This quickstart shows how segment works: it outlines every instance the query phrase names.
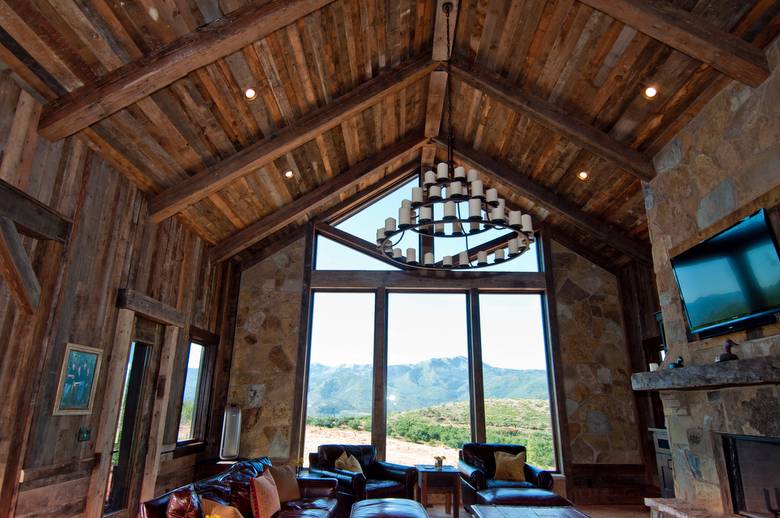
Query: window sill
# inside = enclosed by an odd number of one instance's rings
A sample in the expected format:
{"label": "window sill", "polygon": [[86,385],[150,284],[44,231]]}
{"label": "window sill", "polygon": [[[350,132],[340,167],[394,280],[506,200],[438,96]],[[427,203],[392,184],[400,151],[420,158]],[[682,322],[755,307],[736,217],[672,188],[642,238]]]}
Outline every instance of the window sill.
{"label": "window sill", "polygon": [[177,458],[192,454],[201,452],[205,450],[206,444],[204,441],[198,440],[193,440],[184,442],[177,443],[176,447],[173,451],[173,458]]}

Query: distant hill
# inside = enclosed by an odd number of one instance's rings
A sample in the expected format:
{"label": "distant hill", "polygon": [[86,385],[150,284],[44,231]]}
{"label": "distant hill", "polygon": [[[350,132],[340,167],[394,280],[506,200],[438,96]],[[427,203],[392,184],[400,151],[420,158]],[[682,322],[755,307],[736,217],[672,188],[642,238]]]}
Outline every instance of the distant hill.
{"label": "distant hill", "polygon": [[[388,367],[388,412],[394,412],[424,408],[451,402],[468,400],[468,359],[462,356],[451,358],[439,358],[408,365],[394,365]],[[313,363],[310,367],[308,403],[310,416],[345,416],[370,414],[372,393],[372,367],[367,365],[348,365],[333,367]],[[506,369],[485,365],[485,397],[499,399],[548,399],[547,374],[542,370],[522,370]]]}

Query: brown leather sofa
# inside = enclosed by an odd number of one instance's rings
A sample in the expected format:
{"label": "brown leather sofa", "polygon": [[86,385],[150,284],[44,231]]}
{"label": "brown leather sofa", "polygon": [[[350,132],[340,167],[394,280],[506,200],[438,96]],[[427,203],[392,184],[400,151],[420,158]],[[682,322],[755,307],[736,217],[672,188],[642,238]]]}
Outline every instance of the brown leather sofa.
{"label": "brown leather sofa", "polygon": [[[238,462],[225,472],[176,489],[141,504],[140,509],[141,518],[165,518],[167,511],[169,517],[180,518],[203,518],[201,507],[201,499],[207,499],[237,508],[245,518],[252,518],[253,514],[250,497],[250,480],[260,475],[272,462],[266,457],[260,458]],[[337,481],[332,478],[315,478],[299,477],[298,482],[301,494],[301,499],[282,503],[282,510],[275,514],[273,518],[331,518],[335,516],[337,504],[336,493]]]}
{"label": "brown leather sofa", "polygon": [[552,476],[549,472],[528,464],[524,466],[525,482],[498,480],[494,478],[496,469],[494,453],[499,450],[515,455],[526,450],[525,446],[519,445],[479,443],[465,443],[460,451],[459,469],[461,474],[461,483],[463,503],[467,506],[475,504],[492,505],[545,506],[571,506],[571,502],[551,491],[553,484]]}
{"label": "brown leather sofa", "polygon": [[[309,453],[310,465],[310,472],[319,476],[336,478],[338,482],[339,514],[350,509],[353,503],[364,499],[397,498],[414,499],[414,489],[417,482],[417,472],[416,468],[379,461],[376,456],[376,448],[371,445],[319,445],[317,453]],[[338,469],[333,464],[344,451],[349,455],[354,455],[361,465],[364,474]]]}

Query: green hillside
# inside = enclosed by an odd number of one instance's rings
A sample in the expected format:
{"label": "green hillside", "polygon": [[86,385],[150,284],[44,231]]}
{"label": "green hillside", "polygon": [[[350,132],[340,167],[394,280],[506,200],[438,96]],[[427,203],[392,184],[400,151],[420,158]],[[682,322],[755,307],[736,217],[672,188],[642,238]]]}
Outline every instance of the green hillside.
{"label": "green hillside", "polygon": [[[392,365],[388,367],[388,411],[395,412],[420,409],[457,401],[467,401],[469,392],[468,381],[468,360],[464,357],[434,359],[410,365]],[[372,370],[370,365],[326,366],[312,363],[309,376],[308,411],[309,416],[327,417],[338,416],[348,417],[371,414]],[[501,399],[517,399],[548,400],[548,389],[546,372],[542,370],[522,370],[506,369],[484,365],[484,385],[486,398]]]}

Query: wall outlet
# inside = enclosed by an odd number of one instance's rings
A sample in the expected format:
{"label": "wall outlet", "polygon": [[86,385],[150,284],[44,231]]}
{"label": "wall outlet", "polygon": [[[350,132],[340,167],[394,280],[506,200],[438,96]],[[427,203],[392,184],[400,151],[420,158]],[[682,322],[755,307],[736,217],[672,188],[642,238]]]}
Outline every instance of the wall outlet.
{"label": "wall outlet", "polygon": [[78,442],[82,442],[89,441],[91,437],[91,429],[83,426],[79,428],[78,435]]}

